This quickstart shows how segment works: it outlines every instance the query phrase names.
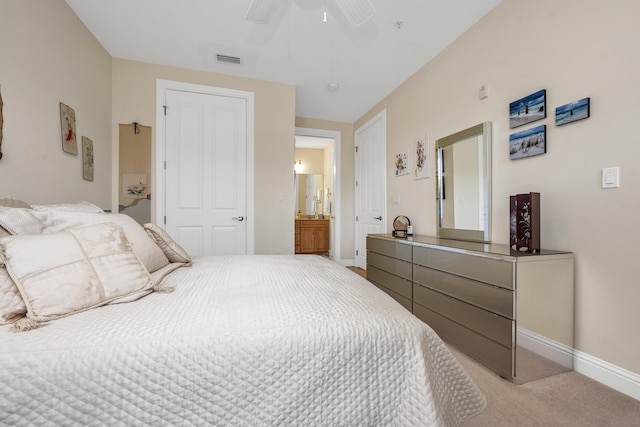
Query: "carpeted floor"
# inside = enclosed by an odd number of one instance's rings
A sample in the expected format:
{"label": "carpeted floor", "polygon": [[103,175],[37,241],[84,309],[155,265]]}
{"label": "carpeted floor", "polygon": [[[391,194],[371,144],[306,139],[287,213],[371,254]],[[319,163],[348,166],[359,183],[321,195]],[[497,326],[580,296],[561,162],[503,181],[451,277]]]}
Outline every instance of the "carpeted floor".
{"label": "carpeted floor", "polygon": [[[500,377],[474,360],[450,346],[452,352],[457,358],[482,391],[487,399],[487,406],[482,412],[463,423],[461,427],[630,427],[640,427],[640,402],[574,371],[559,374],[520,385],[516,385]],[[366,271],[355,267],[348,268],[366,278]]]}

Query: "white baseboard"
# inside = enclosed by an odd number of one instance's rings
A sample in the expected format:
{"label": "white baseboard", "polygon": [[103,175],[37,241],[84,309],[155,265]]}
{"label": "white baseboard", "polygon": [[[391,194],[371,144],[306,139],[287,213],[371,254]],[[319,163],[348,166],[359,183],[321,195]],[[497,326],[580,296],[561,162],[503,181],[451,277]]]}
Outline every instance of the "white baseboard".
{"label": "white baseboard", "polygon": [[640,401],[640,375],[617,366],[610,363],[564,345],[526,330],[518,328],[517,340],[518,344],[566,367],[573,366],[573,370],[635,399]]}
{"label": "white baseboard", "polygon": [[346,267],[354,266],[354,259],[341,259],[336,261],[338,262],[338,263]]}
{"label": "white baseboard", "polygon": [[574,349],[565,345],[549,339],[529,331],[518,327],[517,344],[542,356],[569,369],[574,369]]}
{"label": "white baseboard", "polygon": [[640,401],[640,375],[627,370],[582,352],[575,350],[574,359],[574,370],[586,376],[610,387],[635,399]]}

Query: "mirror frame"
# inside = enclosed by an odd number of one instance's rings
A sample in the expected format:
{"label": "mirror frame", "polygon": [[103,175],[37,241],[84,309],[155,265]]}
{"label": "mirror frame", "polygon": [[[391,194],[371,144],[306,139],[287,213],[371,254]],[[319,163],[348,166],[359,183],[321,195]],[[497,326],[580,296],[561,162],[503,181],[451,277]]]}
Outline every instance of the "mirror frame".
{"label": "mirror frame", "polygon": [[[491,239],[490,224],[491,226],[491,205],[492,201],[491,194],[491,122],[484,122],[448,136],[436,140],[436,185],[437,203],[436,222],[437,235],[441,238],[489,243]],[[483,179],[484,195],[483,201],[485,214],[484,217],[483,230],[471,230],[441,227],[442,220],[443,194],[442,150],[443,148],[468,139],[482,134],[484,143],[482,152],[484,173]]]}

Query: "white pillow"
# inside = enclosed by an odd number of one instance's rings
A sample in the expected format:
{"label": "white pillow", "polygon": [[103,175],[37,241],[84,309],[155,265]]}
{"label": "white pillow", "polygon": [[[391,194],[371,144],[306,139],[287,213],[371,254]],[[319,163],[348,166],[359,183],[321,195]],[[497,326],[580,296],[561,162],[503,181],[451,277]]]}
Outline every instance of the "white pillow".
{"label": "white pillow", "polygon": [[76,203],[61,203],[57,204],[37,205],[32,205],[32,208],[37,211],[54,210],[76,212],[99,213],[104,213],[104,210],[92,203],[83,201]]}
{"label": "white pillow", "polygon": [[102,223],[54,233],[3,237],[0,241],[3,263],[20,292],[27,308],[28,318],[14,323],[13,331],[36,328],[40,322],[53,320],[100,306],[119,298],[152,292],[153,282],[150,275],[136,256],[122,228],[112,223]]}
{"label": "white pillow", "polygon": [[151,273],[169,264],[169,261],[162,251],[152,239],[147,234],[141,225],[128,215],[116,213],[103,213],[99,214],[82,212],[49,210],[45,211],[34,211],[33,215],[42,219],[45,229],[44,233],[56,232],[71,229],[90,224],[95,224],[107,222],[112,222],[120,225],[123,229],[136,254],[146,268]]}
{"label": "white pillow", "polygon": [[44,231],[45,226],[42,220],[38,217],[33,209],[27,208],[13,208],[0,206],[0,226],[11,234],[36,234]]}
{"label": "white pillow", "polygon": [[17,287],[9,275],[6,268],[2,267],[0,270],[0,325],[3,325],[11,323],[26,315],[27,310],[21,295]]}
{"label": "white pillow", "polygon": [[148,235],[152,238],[161,249],[170,262],[175,263],[184,263],[191,266],[192,260],[189,254],[176,242],[171,237],[163,228],[151,223],[145,223],[143,226]]}

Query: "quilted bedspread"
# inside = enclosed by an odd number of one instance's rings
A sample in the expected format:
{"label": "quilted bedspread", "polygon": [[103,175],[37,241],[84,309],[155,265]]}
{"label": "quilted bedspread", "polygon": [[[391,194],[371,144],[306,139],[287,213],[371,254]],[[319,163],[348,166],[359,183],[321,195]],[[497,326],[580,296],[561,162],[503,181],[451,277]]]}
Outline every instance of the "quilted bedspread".
{"label": "quilted bedspread", "polygon": [[179,268],[162,282],[177,288],[172,294],[152,294],[134,302],[102,307],[54,321],[38,330],[11,333],[8,326],[0,328],[0,425],[105,425],[338,426],[454,426],[480,411],[486,403],[483,396],[436,334],[382,291],[346,268],[319,256],[291,255],[196,257],[192,268]]}

